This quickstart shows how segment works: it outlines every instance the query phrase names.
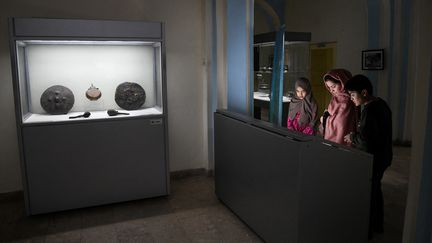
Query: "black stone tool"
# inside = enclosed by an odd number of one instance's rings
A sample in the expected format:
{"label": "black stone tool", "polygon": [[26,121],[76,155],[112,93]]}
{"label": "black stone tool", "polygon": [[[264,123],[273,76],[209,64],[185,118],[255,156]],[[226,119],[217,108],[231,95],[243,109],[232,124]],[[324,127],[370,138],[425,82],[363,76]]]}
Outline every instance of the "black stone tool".
{"label": "black stone tool", "polygon": [[80,118],[81,117],[88,118],[91,114],[91,113],[87,111],[85,112],[81,115],[75,116],[70,116],[69,119]]}
{"label": "black stone tool", "polygon": [[129,115],[129,113],[119,112],[118,111],[113,109],[109,109],[108,111],[107,109],[107,114],[110,116],[116,116],[121,114],[124,115]]}

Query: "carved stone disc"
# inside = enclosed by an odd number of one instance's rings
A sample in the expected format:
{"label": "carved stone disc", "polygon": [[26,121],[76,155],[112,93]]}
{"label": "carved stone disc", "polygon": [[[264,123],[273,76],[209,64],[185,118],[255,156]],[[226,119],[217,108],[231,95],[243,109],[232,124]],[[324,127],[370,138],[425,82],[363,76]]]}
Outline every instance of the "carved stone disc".
{"label": "carved stone disc", "polygon": [[55,85],[46,89],[41,96],[40,101],[42,108],[48,113],[53,115],[66,114],[71,110],[74,104],[74,96],[71,90],[64,86],[59,85]]}
{"label": "carved stone disc", "polygon": [[126,110],[135,110],[140,108],[145,102],[146,97],[145,90],[139,84],[131,82],[124,82],[119,85],[116,89],[115,96],[115,100],[118,106]]}

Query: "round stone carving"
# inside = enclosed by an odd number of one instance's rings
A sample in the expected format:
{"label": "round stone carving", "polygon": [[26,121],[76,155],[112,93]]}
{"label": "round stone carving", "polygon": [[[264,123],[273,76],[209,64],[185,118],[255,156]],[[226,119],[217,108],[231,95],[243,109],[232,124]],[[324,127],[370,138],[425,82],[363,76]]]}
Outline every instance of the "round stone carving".
{"label": "round stone carving", "polygon": [[146,97],[145,90],[139,84],[131,82],[124,82],[119,85],[116,89],[115,96],[115,100],[118,106],[126,110],[135,110],[140,108],[145,102]]}
{"label": "round stone carving", "polygon": [[55,85],[46,89],[41,96],[40,101],[42,108],[48,113],[53,115],[66,114],[71,110],[74,104],[74,96],[71,90],[64,86],[59,85]]}

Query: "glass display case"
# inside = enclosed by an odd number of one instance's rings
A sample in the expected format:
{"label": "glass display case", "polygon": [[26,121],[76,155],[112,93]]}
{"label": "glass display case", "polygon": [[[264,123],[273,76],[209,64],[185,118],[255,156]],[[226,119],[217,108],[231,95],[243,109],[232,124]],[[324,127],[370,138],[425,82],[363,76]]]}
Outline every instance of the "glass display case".
{"label": "glass display case", "polygon": [[[283,95],[289,97],[294,93],[294,84],[297,78],[302,77],[309,77],[309,42],[293,41],[286,41],[284,48],[284,81],[283,88],[284,86]],[[269,95],[273,70],[274,43],[264,43],[262,44],[255,44],[254,46],[257,57],[256,59],[257,65],[254,71],[254,91]]]}
{"label": "glass display case", "polygon": [[[54,122],[67,122],[79,119],[106,119],[115,117],[157,115],[163,114],[161,60],[161,43],[153,41],[134,41],[42,40],[16,40],[15,45],[17,56],[20,104],[23,123]],[[106,112],[111,109],[111,113]]]}
{"label": "glass display case", "polygon": [[[275,39],[275,32],[254,35],[254,117],[258,119],[269,120],[267,115],[270,99],[273,70]],[[291,98],[294,94],[294,85],[296,80],[300,77],[309,77],[310,58],[309,47],[311,34],[302,32],[285,32],[284,55],[283,88],[283,105],[282,126],[286,126],[286,121],[289,104]]]}
{"label": "glass display case", "polygon": [[9,18],[10,46],[18,137],[27,214],[37,214],[153,197],[169,194],[167,124],[164,25],[158,22],[31,18]]}

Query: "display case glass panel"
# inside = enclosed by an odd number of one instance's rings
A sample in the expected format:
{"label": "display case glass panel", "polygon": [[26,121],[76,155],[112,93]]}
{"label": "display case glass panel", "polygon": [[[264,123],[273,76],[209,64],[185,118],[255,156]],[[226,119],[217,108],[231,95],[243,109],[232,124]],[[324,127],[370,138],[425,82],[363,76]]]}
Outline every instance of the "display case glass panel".
{"label": "display case glass panel", "polygon": [[[305,41],[286,41],[284,47],[284,58],[283,89],[283,96],[289,97],[293,95],[295,81],[300,77],[309,77],[309,62],[310,58],[309,49],[309,42]],[[258,92],[262,95],[268,95],[270,92],[273,69],[274,47],[275,43],[273,41],[269,43],[254,44],[256,59],[255,57],[254,84],[254,91]]]}
{"label": "display case glass panel", "polygon": [[[23,123],[56,122],[72,121],[82,119],[101,119],[138,116],[159,115],[163,114],[161,51],[161,43],[148,41],[92,41],[76,40],[72,41],[58,40],[16,40],[20,103]],[[46,103],[57,105],[65,100],[72,104],[67,113],[55,114],[46,109]],[[57,94],[64,91],[54,88],[54,95],[50,97],[45,92],[52,86],[62,86],[67,88],[70,92],[65,97]],[[107,111],[112,109],[124,114],[113,114],[109,115]],[[121,105],[122,101],[133,106]],[[126,86],[118,86],[128,81]],[[85,117],[71,118],[81,115]],[[141,92],[143,88],[145,95]],[[117,91],[120,87],[124,88]]]}
{"label": "display case glass panel", "polygon": [[[272,78],[273,74],[273,63],[275,42],[267,42],[263,43],[258,43],[254,44],[254,118],[269,121],[269,110]],[[310,60],[309,45],[309,41],[285,41],[284,46],[284,66],[283,75],[282,120],[281,122],[282,126],[286,127],[289,103],[294,95],[295,89],[294,85],[296,80],[301,77],[309,77],[309,64]]]}

